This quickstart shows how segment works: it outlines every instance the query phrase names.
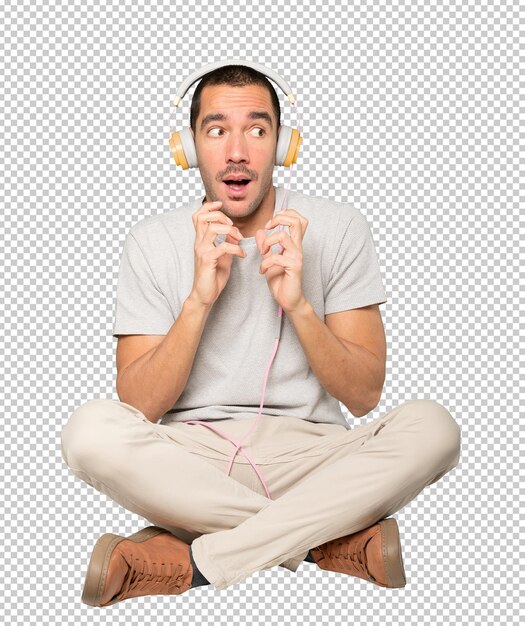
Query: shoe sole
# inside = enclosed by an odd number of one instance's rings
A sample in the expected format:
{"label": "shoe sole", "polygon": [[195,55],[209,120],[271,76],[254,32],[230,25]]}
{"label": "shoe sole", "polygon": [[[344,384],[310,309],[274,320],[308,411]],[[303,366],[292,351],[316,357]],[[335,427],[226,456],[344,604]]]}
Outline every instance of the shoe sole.
{"label": "shoe sole", "polygon": [[406,577],[404,567],[398,526],[395,518],[389,518],[378,522],[381,529],[382,545],[382,554],[385,567],[385,572],[387,583],[386,585],[379,585],[391,588],[398,588],[406,586]]}
{"label": "shoe sole", "polygon": [[82,596],[82,602],[91,606],[102,606],[100,604],[105,583],[110,559],[113,551],[118,544],[124,540],[128,540],[138,543],[145,541],[159,534],[167,532],[165,529],[153,526],[141,530],[133,534],[128,537],[124,537],[110,533],[102,535],[97,541],[95,545],[91,556],[86,575]]}

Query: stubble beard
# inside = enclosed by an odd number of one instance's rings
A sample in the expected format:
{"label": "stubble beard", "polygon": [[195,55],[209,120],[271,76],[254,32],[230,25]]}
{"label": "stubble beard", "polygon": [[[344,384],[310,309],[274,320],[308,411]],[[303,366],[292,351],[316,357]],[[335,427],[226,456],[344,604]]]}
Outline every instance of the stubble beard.
{"label": "stubble beard", "polygon": [[[236,201],[223,201],[223,203],[219,210],[231,219],[239,219],[246,218],[255,213],[263,201],[266,195],[273,184],[273,165],[272,167],[266,185],[260,191],[258,195],[248,206],[244,211],[242,215],[238,215],[231,209],[236,206]],[[206,192],[206,197],[210,198],[210,202],[221,200],[217,195],[213,193],[213,190],[210,185],[210,191],[208,191],[206,181],[203,179]]]}

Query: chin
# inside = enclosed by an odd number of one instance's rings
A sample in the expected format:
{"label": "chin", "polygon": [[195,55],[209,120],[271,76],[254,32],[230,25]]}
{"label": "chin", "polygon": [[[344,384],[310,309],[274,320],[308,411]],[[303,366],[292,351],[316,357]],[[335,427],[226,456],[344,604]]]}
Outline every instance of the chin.
{"label": "chin", "polygon": [[232,202],[228,200],[223,204],[221,209],[226,215],[232,219],[237,219],[246,217],[252,213],[253,211],[250,210],[251,206],[247,200],[241,202],[237,201]]}
{"label": "chin", "polygon": [[253,211],[253,204],[257,201],[257,197],[254,197],[253,194],[248,194],[247,196],[241,199],[231,199],[226,195],[223,200],[223,205],[221,210],[226,211],[230,211],[239,217],[238,213],[253,212],[248,210],[252,208]]}

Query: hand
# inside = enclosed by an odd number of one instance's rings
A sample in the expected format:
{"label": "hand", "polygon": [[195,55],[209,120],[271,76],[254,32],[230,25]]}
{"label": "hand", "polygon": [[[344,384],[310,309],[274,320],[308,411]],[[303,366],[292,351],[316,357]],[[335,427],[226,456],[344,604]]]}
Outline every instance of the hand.
{"label": "hand", "polygon": [[[205,202],[192,216],[192,220],[196,231],[194,250],[194,281],[190,297],[197,302],[206,306],[212,306],[226,285],[230,275],[233,255],[245,258],[246,254],[239,245],[234,245],[244,237],[233,224],[232,220],[219,210],[223,201]],[[218,234],[227,234],[226,240],[216,247],[214,241]]]}
{"label": "hand", "polygon": [[[265,225],[265,229],[270,229],[280,224],[289,226],[290,234],[283,230],[278,230],[268,236],[265,230],[260,229],[256,233],[256,240],[257,246],[264,259],[260,267],[260,272],[265,274],[268,284],[273,296],[285,312],[293,311],[306,301],[302,288],[302,278],[303,258],[302,241],[309,221],[293,209],[287,209],[278,213]],[[281,245],[282,251],[279,255],[272,252],[271,246],[277,243]]]}

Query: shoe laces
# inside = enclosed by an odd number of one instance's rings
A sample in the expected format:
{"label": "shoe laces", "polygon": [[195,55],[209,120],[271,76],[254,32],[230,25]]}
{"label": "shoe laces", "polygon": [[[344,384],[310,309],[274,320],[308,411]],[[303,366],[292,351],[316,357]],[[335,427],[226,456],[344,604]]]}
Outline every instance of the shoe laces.
{"label": "shoe laces", "polygon": [[375,579],[370,573],[367,566],[366,548],[372,537],[368,537],[365,541],[353,540],[355,541],[331,541],[324,545],[318,548],[321,552],[327,558],[329,562],[341,562],[347,566],[349,560],[356,570],[365,574],[372,579]]}
{"label": "shoe laces", "polygon": [[157,563],[135,557],[130,553],[128,562],[129,566],[129,570],[124,581],[120,596],[126,596],[132,592],[134,593],[142,591],[146,594],[165,593],[176,593],[181,589],[184,578],[187,572],[180,563]]}

